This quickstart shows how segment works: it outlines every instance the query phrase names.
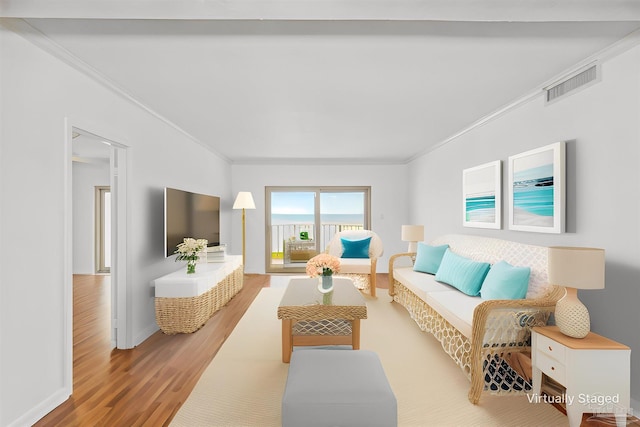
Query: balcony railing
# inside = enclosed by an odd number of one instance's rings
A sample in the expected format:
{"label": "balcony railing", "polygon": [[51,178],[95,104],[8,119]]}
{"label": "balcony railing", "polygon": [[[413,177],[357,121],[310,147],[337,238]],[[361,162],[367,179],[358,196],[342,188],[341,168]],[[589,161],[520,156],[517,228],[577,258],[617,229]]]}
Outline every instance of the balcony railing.
{"label": "balcony railing", "polygon": [[[284,242],[291,239],[300,239],[300,232],[307,232],[309,240],[317,241],[314,235],[315,226],[312,222],[305,224],[284,224],[271,226],[271,246],[272,258],[281,258],[284,251]],[[365,227],[361,224],[338,224],[326,223],[321,225],[320,236],[320,243],[319,250],[323,251],[336,233],[346,230],[360,230]]]}

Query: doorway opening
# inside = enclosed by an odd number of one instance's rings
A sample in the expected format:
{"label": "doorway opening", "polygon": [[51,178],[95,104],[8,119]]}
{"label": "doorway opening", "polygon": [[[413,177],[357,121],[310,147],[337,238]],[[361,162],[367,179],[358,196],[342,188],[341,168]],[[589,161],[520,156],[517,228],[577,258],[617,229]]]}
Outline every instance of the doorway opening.
{"label": "doorway opening", "polygon": [[95,186],[95,212],[96,216],[95,221],[95,258],[96,272],[106,274],[110,273],[111,261],[111,191],[109,186]]}
{"label": "doorway opening", "polygon": [[[108,317],[104,323],[110,337],[111,348],[127,349],[133,347],[132,329],[130,322],[130,291],[127,281],[127,178],[129,167],[128,150],[126,146],[102,135],[109,135],[104,131],[90,131],[91,126],[83,126],[66,118],[66,139],[65,150],[67,161],[65,165],[65,248],[64,252],[65,266],[65,341],[66,345],[65,364],[65,388],[69,390],[69,395],[73,393],[74,359],[73,355],[74,307],[74,274],[76,265],[75,252],[79,251],[74,230],[78,219],[74,214],[74,199],[80,197],[74,186],[74,163],[100,162],[106,171],[106,182],[101,182],[97,191],[92,184],[86,200],[89,205],[88,214],[84,219],[92,224],[85,234],[93,241],[86,250],[91,266],[83,271],[91,274],[102,273],[110,286],[106,290],[110,307]],[[99,196],[96,204],[96,191]]]}

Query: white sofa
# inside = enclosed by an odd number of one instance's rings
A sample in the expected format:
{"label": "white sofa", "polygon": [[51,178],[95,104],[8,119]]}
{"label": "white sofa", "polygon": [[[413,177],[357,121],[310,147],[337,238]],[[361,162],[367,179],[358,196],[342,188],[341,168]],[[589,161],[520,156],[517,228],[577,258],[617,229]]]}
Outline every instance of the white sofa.
{"label": "white sofa", "polygon": [[468,235],[445,235],[429,243],[434,246],[447,245],[453,253],[477,261],[487,262],[492,265],[500,261],[505,261],[513,266],[527,266],[531,269],[528,288],[524,299],[486,300],[478,296],[469,296],[451,286],[436,281],[434,275],[416,271],[412,268],[416,253],[405,253],[392,256],[389,262],[389,293],[394,301],[405,307],[421,329],[431,333],[439,340],[445,350],[469,377],[471,385],[468,397],[473,404],[478,404],[482,391],[497,394],[525,393],[532,386],[507,364],[514,354],[530,350],[530,327],[546,324],[557,300],[564,294],[564,288],[548,284],[547,277],[547,248],[503,240]]}
{"label": "white sofa", "polygon": [[[384,250],[382,241],[376,233],[370,230],[345,230],[336,233],[329,243],[326,252],[329,254],[340,258],[340,272],[338,276],[348,277],[352,279],[356,287],[361,290],[369,290],[371,296],[376,296],[376,277],[377,259],[382,256]],[[371,238],[369,245],[367,258],[343,258],[343,247],[341,239],[357,241],[366,238]]]}

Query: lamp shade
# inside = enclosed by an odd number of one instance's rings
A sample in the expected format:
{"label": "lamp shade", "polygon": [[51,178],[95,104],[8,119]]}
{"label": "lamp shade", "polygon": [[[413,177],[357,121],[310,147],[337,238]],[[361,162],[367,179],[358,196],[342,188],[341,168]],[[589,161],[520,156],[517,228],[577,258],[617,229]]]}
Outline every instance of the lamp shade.
{"label": "lamp shade", "polygon": [[416,242],[424,240],[424,225],[402,225],[402,229],[401,238],[402,241],[412,242]]}
{"label": "lamp shade", "polygon": [[578,289],[603,289],[605,285],[605,249],[580,247],[549,247],[548,258],[548,277],[549,283]]}
{"label": "lamp shade", "polygon": [[256,209],[255,204],[251,193],[249,192],[242,191],[238,193],[233,206],[233,209]]}

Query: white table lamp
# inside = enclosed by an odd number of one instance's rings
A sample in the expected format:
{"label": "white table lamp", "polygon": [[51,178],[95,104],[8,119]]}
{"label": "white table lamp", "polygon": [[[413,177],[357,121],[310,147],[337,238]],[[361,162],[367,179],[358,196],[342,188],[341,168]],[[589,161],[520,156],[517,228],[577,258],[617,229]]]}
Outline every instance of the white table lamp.
{"label": "white table lamp", "polygon": [[565,296],[560,299],[556,305],[555,316],[556,324],[561,332],[568,336],[576,338],[583,338],[590,332],[590,317],[587,309],[579,300],[577,296],[577,289],[603,289],[605,284],[605,249],[578,247],[549,247],[548,258],[548,277],[551,284],[565,286],[566,290]]}
{"label": "white table lamp", "polygon": [[409,242],[408,247],[408,252],[413,253],[417,252],[417,242],[424,240],[424,225],[402,225],[401,241]]}
{"label": "white table lamp", "polygon": [[242,209],[242,251],[243,269],[246,266],[245,259],[245,209],[256,209],[255,204],[251,193],[242,191],[238,193],[233,206],[233,209]]}

